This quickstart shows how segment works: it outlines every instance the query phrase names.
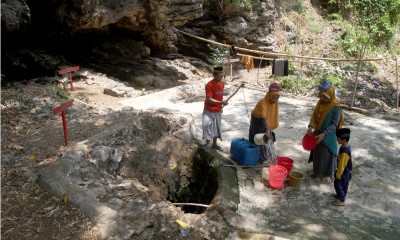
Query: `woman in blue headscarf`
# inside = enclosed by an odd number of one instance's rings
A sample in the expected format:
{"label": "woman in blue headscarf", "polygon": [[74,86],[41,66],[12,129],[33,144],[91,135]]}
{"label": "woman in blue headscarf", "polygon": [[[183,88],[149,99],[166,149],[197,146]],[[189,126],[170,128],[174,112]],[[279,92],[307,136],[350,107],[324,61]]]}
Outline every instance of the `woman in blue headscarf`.
{"label": "woman in blue headscarf", "polygon": [[341,128],[344,122],[342,111],[340,107],[340,103],[336,101],[335,90],[331,83],[331,82],[325,80],[318,86],[319,94],[319,100],[311,117],[308,129],[307,134],[315,134],[317,139],[317,146],[310,152],[309,162],[313,162],[313,167],[312,176],[320,176],[323,182],[328,182],[331,178],[337,167],[336,158],[337,160],[338,147],[336,139],[336,129]]}

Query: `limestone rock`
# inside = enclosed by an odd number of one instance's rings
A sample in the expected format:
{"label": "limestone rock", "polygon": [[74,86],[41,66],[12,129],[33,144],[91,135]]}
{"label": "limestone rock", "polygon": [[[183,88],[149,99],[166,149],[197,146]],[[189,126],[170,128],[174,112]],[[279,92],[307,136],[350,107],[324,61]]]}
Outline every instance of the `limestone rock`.
{"label": "limestone rock", "polygon": [[102,29],[106,30],[112,27],[123,29],[127,29],[134,32],[141,32],[152,45],[164,52],[178,52],[173,43],[174,41],[174,33],[169,30],[170,26],[175,26],[182,25],[190,20],[200,17],[203,9],[202,0],[180,0],[158,1],[131,0],[111,1],[101,1],[79,0],[77,1],[64,1],[56,10],[56,16],[58,21],[68,26],[72,31],[76,31],[88,29]]}
{"label": "limestone rock", "polygon": [[14,32],[18,31],[22,28],[26,28],[31,22],[31,12],[25,0],[2,0],[1,5],[1,16],[2,28],[7,32]]}
{"label": "limestone rock", "polygon": [[[274,19],[275,19],[274,2],[267,0],[262,1],[252,1],[252,8],[247,8],[227,0],[222,10],[220,5],[216,4],[210,4],[205,7],[205,14],[200,18],[189,21],[181,30],[208,39],[214,39],[220,42],[229,43],[233,43],[235,46],[266,51],[274,51],[275,41],[272,35]],[[204,52],[211,52],[213,46],[203,42],[193,41],[193,39],[178,35],[178,43],[177,45],[181,52],[187,55],[195,56],[211,62],[208,55],[204,55]]]}

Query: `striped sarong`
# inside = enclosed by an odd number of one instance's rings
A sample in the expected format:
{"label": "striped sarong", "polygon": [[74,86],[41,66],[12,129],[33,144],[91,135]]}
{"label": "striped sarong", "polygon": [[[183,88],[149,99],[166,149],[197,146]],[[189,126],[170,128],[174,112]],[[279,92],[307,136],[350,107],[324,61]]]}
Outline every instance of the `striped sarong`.
{"label": "striped sarong", "polygon": [[202,126],[203,134],[202,139],[205,140],[210,140],[214,138],[220,138],[221,142],[222,141],[221,134],[221,113],[219,112],[212,112],[205,110],[203,111],[202,122]]}

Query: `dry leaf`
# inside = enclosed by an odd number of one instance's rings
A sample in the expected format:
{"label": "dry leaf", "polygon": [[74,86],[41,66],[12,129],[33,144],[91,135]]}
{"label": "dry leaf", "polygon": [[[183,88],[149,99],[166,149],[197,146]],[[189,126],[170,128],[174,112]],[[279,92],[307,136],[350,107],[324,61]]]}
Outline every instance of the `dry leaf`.
{"label": "dry leaf", "polygon": [[30,155],[28,158],[29,160],[34,161],[38,158],[34,155]]}
{"label": "dry leaf", "polygon": [[178,166],[176,164],[172,164],[174,165],[171,165],[170,169],[173,170]]}
{"label": "dry leaf", "polygon": [[188,224],[178,219],[175,221],[175,222],[179,224],[182,228],[184,228],[188,227]]}
{"label": "dry leaf", "polygon": [[68,202],[68,196],[65,192],[63,198],[64,204],[67,204]]}

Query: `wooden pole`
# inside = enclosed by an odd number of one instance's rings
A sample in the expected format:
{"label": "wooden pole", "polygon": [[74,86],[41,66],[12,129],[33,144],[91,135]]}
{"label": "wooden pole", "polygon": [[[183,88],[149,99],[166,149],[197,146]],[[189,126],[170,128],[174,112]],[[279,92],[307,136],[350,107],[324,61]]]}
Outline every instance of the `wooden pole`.
{"label": "wooden pole", "polygon": [[400,92],[399,90],[398,75],[398,60],[396,57],[396,76],[397,92],[397,103],[396,105],[398,110],[399,106],[399,96]]}
{"label": "wooden pole", "polygon": [[[333,61],[360,61],[359,59],[349,59],[329,58],[316,57],[306,56],[292,55],[275,53],[249,49],[237,47],[234,49],[245,52],[249,52],[267,56],[268,57],[275,58],[280,57],[291,58],[312,59],[318,60]],[[231,46],[226,44],[225,44],[199,37],[195,35],[187,33],[178,29],[174,28],[171,28],[176,31],[181,33],[187,36],[194,38],[214,44],[228,48]],[[361,61],[378,61],[382,60],[382,58],[370,58],[366,59],[362,59]]]}
{"label": "wooden pole", "polygon": [[264,55],[261,55],[261,57],[258,57],[246,54],[237,53],[236,55],[241,56],[250,56],[254,59],[267,60],[273,60],[273,58],[265,58]]}
{"label": "wooden pole", "polygon": [[360,70],[361,62],[362,59],[365,51],[365,44],[363,44],[361,50],[360,49],[360,53],[357,69],[355,79],[355,84],[354,88],[353,93],[351,104],[350,108],[351,107],[353,107],[356,91],[358,83],[358,75]]}

